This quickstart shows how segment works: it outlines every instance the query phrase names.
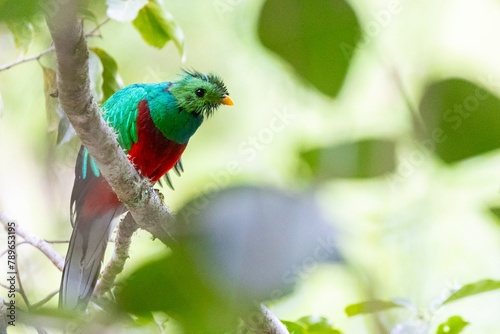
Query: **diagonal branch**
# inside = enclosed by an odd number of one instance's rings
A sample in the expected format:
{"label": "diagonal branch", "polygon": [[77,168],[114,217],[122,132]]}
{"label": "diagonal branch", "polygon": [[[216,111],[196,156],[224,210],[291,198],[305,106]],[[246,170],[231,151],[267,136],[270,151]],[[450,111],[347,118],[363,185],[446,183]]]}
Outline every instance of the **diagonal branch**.
{"label": "diagonal branch", "polygon": [[125,217],[121,221],[119,225],[115,241],[115,249],[111,259],[104,269],[101,277],[97,284],[93,295],[98,296],[108,292],[113,287],[116,276],[121,273],[124,267],[126,259],[130,256],[128,255],[132,234],[138,229],[138,226],[130,214],[128,212]]}
{"label": "diagonal branch", "polygon": [[129,161],[117,142],[115,133],[109,128],[101,116],[96,102],[91,94],[88,70],[88,49],[82,26],[77,19],[78,1],[66,1],[57,3],[56,10],[45,17],[53,40],[57,58],[58,72],[58,92],[61,105],[77,134],[97,163],[102,173],[122,203],[126,205],[138,225],[169,246],[173,246],[174,220],[172,215],[153,190],[149,181],[141,177]]}

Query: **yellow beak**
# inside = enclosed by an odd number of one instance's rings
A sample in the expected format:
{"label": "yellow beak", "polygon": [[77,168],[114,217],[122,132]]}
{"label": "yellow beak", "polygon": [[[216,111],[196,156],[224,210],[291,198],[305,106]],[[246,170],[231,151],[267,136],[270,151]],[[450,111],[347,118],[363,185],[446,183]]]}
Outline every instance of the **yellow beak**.
{"label": "yellow beak", "polygon": [[233,101],[232,100],[228,95],[224,95],[223,97],[222,104],[230,106],[234,105]]}

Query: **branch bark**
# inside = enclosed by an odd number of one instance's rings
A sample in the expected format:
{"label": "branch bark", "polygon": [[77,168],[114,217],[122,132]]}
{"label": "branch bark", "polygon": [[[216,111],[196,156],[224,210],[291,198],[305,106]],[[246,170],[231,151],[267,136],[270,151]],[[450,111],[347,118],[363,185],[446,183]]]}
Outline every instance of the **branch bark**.
{"label": "branch bark", "polygon": [[94,291],[93,296],[99,296],[109,291],[113,286],[116,276],[123,271],[126,260],[129,256],[129,249],[131,242],[131,238],[133,234],[139,227],[129,213],[127,213],[120,223],[118,229],[115,241],[115,249],[111,259],[104,269],[100,279],[97,283]]}
{"label": "branch bark", "polygon": [[289,334],[289,332],[284,324],[280,322],[278,318],[263,304],[260,305],[254,312],[250,312],[245,319],[244,319],[248,329],[260,334]]}
{"label": "branch bark", "polygon": [[168,246],[174,245],[175,223],[172,215],[159,199],[148,180],[139,175],[127,158],[117,141],[115,133],[109,128],[101,116],[96,102],[91,95],[88,62],[88,49],[82,26],[78,21],[77,16],[78,1],[66,1],[55,4],[55,10],[45,17],[53,40],[57,59],[58,96],[62,107],[80,139],[95,160],[102,173],[120,200],[129,210],[132,216],[139,226],[149,232]]}

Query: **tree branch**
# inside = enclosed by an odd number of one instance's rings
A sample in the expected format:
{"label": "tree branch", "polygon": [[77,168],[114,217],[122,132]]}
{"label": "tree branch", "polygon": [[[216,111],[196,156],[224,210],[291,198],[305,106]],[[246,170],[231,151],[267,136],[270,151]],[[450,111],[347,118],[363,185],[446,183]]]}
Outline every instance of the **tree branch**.
{"label": "tree branch", "polygon": [[[58,253],[46,242],[42,239],[26,230],[17,223],[16,224],[16,234],[22,237],[25,241],[41,251],[58,269],[62,271],[64,264],[64,258]],[[10,218],[4,213],[0,211],[0,224],[7,228],[7,222],[13,222],[14,220]]]}
{"label": "tree branch", "polygon": [[[39,60],[42,56],[55,50],[54,46],[53,45],[36,55],[29,57],[24,58],[10,63],[5,64],[0,66],[0,72],[21,64],[32,61]],[[100,38],[100,33],[99,35],[95,35],[95,34],[102,26],[110,21],[109,17],[102,22],[96,25],[96,27],[90,31],[84,36],[87,37],[94,37],[99,36]]]}
{"label": "tree branch", "polygon": [[57,59],[58,94],[61,105],[78,136],[95,160],[102,173],[122,203],[126,205],[138,225],[169,246],[173,246],[174,220],[172,215],[153,190],[149,181],[138,174],[117,142],[115,133],[109,128],[101,116],[96,102],[91,94],[88,70],[88,49],[81,24],[77,20],[78,1],[58,2],[56,10],[46,19],[54,43]]}
{"label": "tree branch", "polygon": [[248,329],[260,334],[289,334],[289,332],[285,326],[279,320],[264,304],[260,304],[260,305],[254,312],[250,312],[244,320],[247,325]]}
{"label": "tree branch", "polygon": [[93,296],[99,296],[107,292],[111,289],[118,274],[122,272],[126,261],[129,256],[128,252],[131,242],[131,238],[133,234],[139,227],[129,213],[127,213],[118,226],[118,230],[115,241],[115,249],[111,259],[104,269],[100,279],[97,283],[94,291]]}

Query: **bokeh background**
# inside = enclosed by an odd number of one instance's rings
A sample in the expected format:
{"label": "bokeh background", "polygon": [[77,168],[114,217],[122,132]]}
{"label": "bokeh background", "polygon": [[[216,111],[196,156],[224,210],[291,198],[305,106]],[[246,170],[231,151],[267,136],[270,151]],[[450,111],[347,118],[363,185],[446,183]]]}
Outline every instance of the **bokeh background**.
{"label": "bokeh background", "polygon": [[[172,178],[176,191],[162,188],[166,203],[175,213],[195,198],[230,187],[249,186],[270,189],[313,201],[334,231],[340,255],[302,267],[294,291],[266,304],[280,319],[294,321],[304,316],[317,315],[325,317],[344,333],[436,333],[437,326],[454,314],[471,323],[463,333],[497,333],[499,326],[500,301],[498,292],[486,293],[435,309],[437,304],[462,285],[484,279],[499,279],[500,273],[500,149],[500,2],[493,0],[388,0],[311,1],[259,0],[164,1],[163,8],[172,15],[184,33],[186,60],[184,64],[173,42],[160,49],[147,45],[131,24],[111,21],[100,27],[101,37],[88,38],[89,46],[102,48],[115,59],[124,85],[173,80],[183,67],[216,73],[223,77],[236,106],[222,108],[197,131],[183,157],[185,174]],[[48,240],[69,240],[69,203],[78,139],[56,146],[56,134],[48,131],[43,71],[37,60],[0,72],[0,210],[36,235]],[[60,272],[32,246],[23,245],[18,248],[19,264],[25,290],[35,302],[59,287]],[[143,231],[134,235],[131,252],[123,277],[165,253],[165,247]],[[346,317],[345,306],[371,299],[389,300],[404,297],[416,310],[396,309],[371,315]],[[24,57],[5,24],[0,24],[0,65]],[[34,39],[26,54],[35,55],[50,46],[50,37],[42,19],[34,24]],[[101,22],[106,12],[106,4],[97,1],[92,9]],[[287,239],[290,249],[303,247],[292,235]],[[45,67],[55,61],[49,53],[39,60]],[[18,326],[11,333],[34,332],[33,328]],[[67,245],[54,244],[54,248],[64,256]],[[3,229],[0,236],[2,249],[6,241]],[[272,211],[275,202],[270,201],[265,209]],[[6,270],[0,270],[0,278],[3,283]],[[175,322],[165,325],[174,332]],[[56,297],[48,305],[56,306]],[[89,21],[87,31],[95,26]]]}

